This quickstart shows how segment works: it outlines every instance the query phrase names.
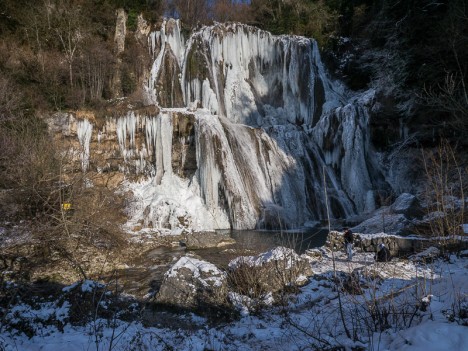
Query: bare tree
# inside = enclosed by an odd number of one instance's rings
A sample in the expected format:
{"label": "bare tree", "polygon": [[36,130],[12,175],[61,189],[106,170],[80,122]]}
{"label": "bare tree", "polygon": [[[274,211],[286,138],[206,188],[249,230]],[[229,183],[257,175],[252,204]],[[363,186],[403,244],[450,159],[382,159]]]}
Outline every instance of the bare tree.
{"label": "bare tree", "polygon": [[441,246],[456,243],[459,235],[463,234],[462,226],[465,221],[465,202],[467,171],[459,162],[454,149],[446,139],[440,143],[438,148],[433,151],[427,151],[423,153],[425,171],[427,178],[427,188],[426,192],[429,214],[432,218],[430,222],[430,233]]}
{"label": "bare tree", "polygon": [[86,30],[82,20],[80,7],[71,5],[67,2],[59,2],[54,10],[52,26],[55,33],[60,42],[62,50],[69,67],[69,78],[70,86],[73,86],[73,65],[76,59],[80,46],[86,37]]}
{"label": "bare tree", "polygon": [[182,21],[182,23],[190,28],[194,27],[198,24],[204,24],[209,22],[210,15],[209,12],[210,8],[207,0],[173,0],[172,5],[175,11],[178,16]]}
{"label": "bare tree", "polygon": [[98,101],[98,100],[102,99],[105,86],[110,79],[112,64],[114,61],[114,57],[111,53],[111,47],[101,40],[94,38],[89,38],[76,61],[75,71],[77,76],[78,83],[81,89],[81,93],[82,103]]}
{"label": "bare tree", "polygon": [[215,21],[222,22],[232,21],[237,22],[249,23],[253,21],[253,16],[250,5],[246,2],[229,0],[218,0],[213,2],[212,6],[213,18]]}
{"label": "bare tree", "polygon": [[448,113],[450,117],[442,121],[437,123],[458,131],[462,133],[460,137],[465,137],[468,132],[468,97],[464,78],[462,75],[448,72],[443,83],[431,88],[425,88],[422,97],[424,103],[428,106],[433,107],[440,111]]}

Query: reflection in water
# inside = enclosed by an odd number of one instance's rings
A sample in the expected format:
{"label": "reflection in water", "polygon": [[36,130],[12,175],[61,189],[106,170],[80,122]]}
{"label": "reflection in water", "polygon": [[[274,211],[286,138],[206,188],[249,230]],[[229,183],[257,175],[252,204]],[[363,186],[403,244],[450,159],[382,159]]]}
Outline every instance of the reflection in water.
{"label": "reflection in water", "polygon": [[283,246],[293,248],[297,253],[302,254],[308,249],[325,245],[328,230],[317,228],[305,228],[307,229],[288,231],[272,231],[250,230],[229,231],[231,230],[217,231],[221,235],[230,235],[237,243],[224,247],[193,250],[191,251],[206,260],[220,267],[225,269],[231,260],[239,256],[247,256],[256,255],[267,251],[279,246]]}
{"label": "reflection in water", "polygon": [[232,231],[230,236],[236,240],[236,245],[247,250],[257,251],[258,253],[267,251],[277,246],[283,246],[294,249],[297,253],[302,254],[308,249],[325,245],[328,232],[329,231],[321,228],[315,229],[308,228],[303,230],[285,231],[280,232],[274,231],[250,231],[246,230],[242,231]]}

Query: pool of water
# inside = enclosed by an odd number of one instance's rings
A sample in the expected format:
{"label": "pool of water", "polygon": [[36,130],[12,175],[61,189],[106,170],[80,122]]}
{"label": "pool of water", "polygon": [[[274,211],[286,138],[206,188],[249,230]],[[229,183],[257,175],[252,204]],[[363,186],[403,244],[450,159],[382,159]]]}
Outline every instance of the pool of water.
{"label": "pool of water", "polygon": [[277,246],[283,246],[294,249],[297,253],[302,254],[308,249],[325,245],[328,232],[328,230],[322,229],[311,229],[307,228],[302,230],[280,231],[253,231],[249,230],[243,231],[231,231],[230,236],[236,240],[236,245],[244,247],[253,250],[267,251]]}
{"label": "pool of water", "polygon": [[165,272],[170,268],[173,263],[188,252],[192,252],[207,261],[214,264],[223,269],[227,268],[229,262],[238,256],[251,255],[256,255],[279,246],[285,246],[293,249],[300,254],[308,249],[324,245],[329,230],[307,228],[307,229],[288,231],[260,231],[254,230],[232,231],[219,231],[219,235],[225,235],[234,239],[236,243],[228,246],[194,250],[186,250],[182,247],[161,247],[149,250],[136,259],[130,267],[118,271],[119,282],[125,292],[139,297],[158,290]]}
{"label": "pool of water", "polygon": [[304,229],[285,231],[242,230],[234,230],[218,231],[219,235],[231,236],[237,243],[224,247],[193,250],[189,251],[201,256],[204,259],[222,268],[226,268],[230,260],[236,257],[246,255],[256,255],[267,251],[279,246],[283,246],[294,249],[297,253],[302,254],[308,249],[323,246],[326,241],[328,230],[320,228],[315,229],[308,228]]}

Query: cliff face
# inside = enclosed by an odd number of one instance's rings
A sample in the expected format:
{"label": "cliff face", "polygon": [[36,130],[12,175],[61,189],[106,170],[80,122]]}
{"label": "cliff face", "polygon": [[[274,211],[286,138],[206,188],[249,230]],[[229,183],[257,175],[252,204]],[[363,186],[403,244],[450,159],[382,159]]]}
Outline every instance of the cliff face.
{"label": "cliff face", "polygon": [[129,179],[134,175],[142,175],[147,179],[140,183],[125,182],[123,186],[132,191],[136,199],[128,205],[129,228],[134,230],[183,231],[228,228],[244,229],[251,228],[298,227],[308,221],[324,219],[326,215],[325,194],[328,198],[331,217],[345,217],[374,209],[376,190],[387,187],[370,147],[368,110],[373,106],[375,93],[371,90],[359,96],[350,96],[340,84],[329,79],[314,40],[291,36],[275,36],[252,27],[236,24],[205,27],[185,39],[176,20],[168,20],[163,23],[160,31],[149,33],[148,46],[154,60],[145,87],[146,109],[136,109],[130,106],[116,117],[94,120],[88,116],[64,115],[51,123],[52,129],[75,140],[73,148],[76,161],[83,170],[102,173],[119,171]]}

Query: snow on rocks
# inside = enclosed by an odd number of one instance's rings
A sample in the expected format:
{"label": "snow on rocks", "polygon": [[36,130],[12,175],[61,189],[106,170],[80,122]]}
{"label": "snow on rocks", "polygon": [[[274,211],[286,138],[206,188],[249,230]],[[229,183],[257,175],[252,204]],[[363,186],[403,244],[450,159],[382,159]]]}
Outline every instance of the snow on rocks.
{"label": "snow on rocks", "polygon": [[465,234],[468,234],[468,224],[462,224],[461,227],[462,225],[462,229]]}
{"label": "snow on rocks", "polygon": [[106,286],[103,286],[105,285],[98,282],[90,280],[85,280],[81,282],[80,281],[68,286],[63,288],[62,290],[64,293],[68,293],[72,291],[77,289],[79,286],[82,293],[90,293],[95,290],[98,289],[102,289]]}
{"label": "snow on rocks", "polygon": [[68,321],[68,314],[70,307],[69,301],[55,301],[53,302],[40,303],[33,306],[26,304],[19,304],[12,307],[4,317],[2,324],[10,327],[11,328],[17,328],[24,331],[31,336],[42,331],[44,329],[49,329],[48,325],[53,323],[60,328]]}
{"label": "snow on rocks", "polygon": [[373,213],[371,217],[367,219],[358,225],[352,228],[353,232],[366,233],[372,233],[385,232],[391,234],[400,234],[404,233],[411,223],[405,215],[401,213],[395,213],[391,211],[388,207],[383,207]]}
{"label": "snow on rocks", "polygon": [[407,193],[402,193],[390,207],[382,207],[368,215],[366,219],[359,224],[353,227],[353,231],[363,233],[373,233],[384,232],[398,235],[405,234],[412,225],[418,221],[418,219],[423,217],[424,213],[419,201],[414,195]]}
{"label": "snow on rocks", "polygon": [[227,299],[227,285],[226,274],[217,268],[215,265],[192,256],[184,256],[177,261],[166,273],[160,289],[155,298],[157,303],[186,308],[190,308],[199,309],[207,307],[221,306],[225,304]]}
{"label": "snow on rocks", "polygon": [[[382,280],[391,278],[408,281],[414,278],[419,274],[429,274],[429,270],[427,267],[421,268],[416,267],[414,263],[403,260],[394,259],[393,261],[384,263],[375,262],[374,253],[362,252],[355,252],[351,261],[348,261],[345,253],[343,249],[337,249],[334,253],[328,248],[321,248],[318,254],[318,250],[308,250],[304,256],[311,262],[312,269],[315,275],[329,275],[333,273],[333,266],[335,266],[335,271],[350,274],[356,270],[361,270],[361,275],[375,276]],[[335,258],[333,262],[333,257]]]}
{"label": "snow on rocks", "polygon": [[272,292],[277,292],[288,286],[301,286],[307,283],[308,279],[313,273],[311,269],[309,261],[303,257],[298,255],[294,250],[283,247],[278,247],[257,256],[242,256],[232,260],[229,264],[229,275],[234,276],[243,277],[247,281],[253,277],[260,289],[263,293]]}
{"label": "snow on rocks", "polygon": [[439,257],[441,253],[440,249],[437,248],[433,246],[431,246],[425,250],[409,257],[410,260],[420,262],[430,262],[434,260],[435,258]]}
{"label": "snow on rocks", "polygon": [[[175,318],[166,314],[152,324],[147,320],[144,325],[136,321],[126,322],[121,319],[103,319],[101,314],[84,325],[77,325],[67,322],[73,311],[67,304],[52,302],[39,308],[23,303],[11,308],[8,315],[16,319],[17,324],[4,323],[0,343],[5,351],[22,350],[80,350],[93,348],[108,349],[111,344],[121,350],[131,349],[138,345],[141,349],[152,350],[176,349],[182,351],[200,351],[211,349],[231,351],[240,350],[299,350],[345,348],[418,351],[454,350],[461,351],[467,349],[466,316],[467,307],[464,301],[468,287],[468,261],[463,257],[453,263],[437,260],[429,266],[415,262],[399,260],[386,263],[373,263],[372,254],[358,252],[351,262],[346,261],[344,252],[322,248],[313,250],[307,257],[315,272],[308,284],[286,299],[278,310],[273,304],[260,314],[252,315],[249,309],[252,298],[233,292],[229,293],[229,300],[239,308],[241,315],[238,319],[225,321],[212,326],[205,318],[187,314]],[[341,289],[342,316],[334,278],[333,255],[339,280],[357,269],[362,271],[375,269],[381,278],[360,277],[362,295],[353,295]],[[168,275],[185,268],[193,277],[216,272],[212,266],[199,260],[188,263],[188,258],[179,262]],[[43,321],[48,316],[56,316],[48,321],[54,322],[56,318],[64,321],[59,330],[55,325],[48,325]],[[352,330],[356,339],[347,338],[342,323]],[[80,300],[81,308],[88,306],[89,293]],[[30,329],[20,329],[24,320],[30,320]],[[265,305],[271,304],[271,295],[265,294]],[[379,319],[380,312],[388,313],[388,318]],[[76,285],[74,290],[82,291],[82,285]],[[32,313],[42,317],[32,318]]]}

